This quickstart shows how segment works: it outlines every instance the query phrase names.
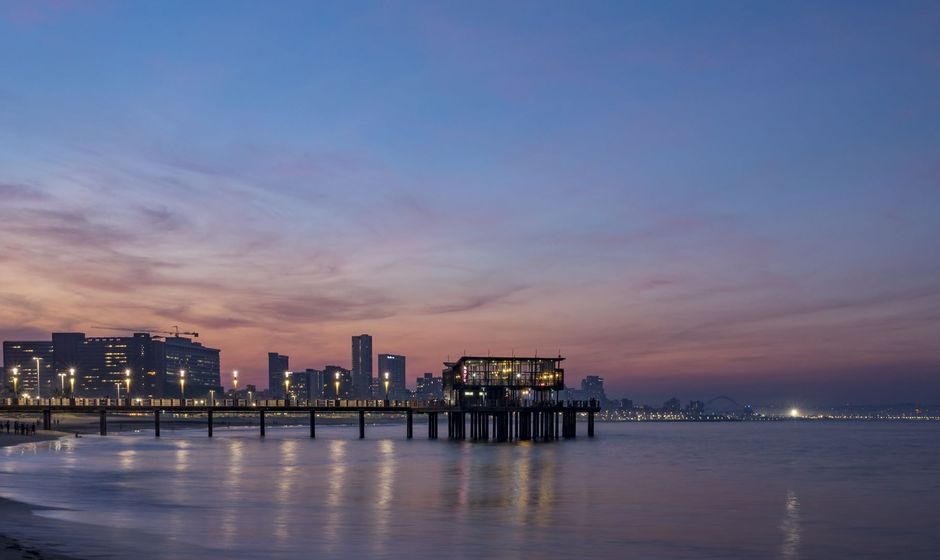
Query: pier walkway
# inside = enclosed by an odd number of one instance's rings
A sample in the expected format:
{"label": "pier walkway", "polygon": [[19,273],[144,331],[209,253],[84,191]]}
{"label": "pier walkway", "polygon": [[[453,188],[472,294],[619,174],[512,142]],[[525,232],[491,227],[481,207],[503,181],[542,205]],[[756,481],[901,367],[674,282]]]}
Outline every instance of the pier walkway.
{"label": "pier walkway", "polygon": [[213,437],[214,424],[219,415],[258,416],[261,438],[266,434],[266,416],[273,414],[302,414],[309,417],[309,438],[316,438],[317,414],[358,414],[359,439],[366,437],[366,414],[394,415],[406,417],[406,438],[414,437],[414,415],[427,415],[428,439],[437,439],[441,414],[446,418],[448,439],[480,442],[549,441],[576,437],[578,416],[586,418],[588,437],[594,437],[595,414],[600,410],[597,401],[553,401],[510,403],[500,406],[461,408],[439,401],[399,401],[335,399],[321,400],[171,399],[95,399],[75,398],[7,399],[0,400],[0,413],[35,413],[41,415],[43,430],[52,430],[54,414],[98,414],[100,423],[99,435],[107,435],[109,414],[152,415],[155,438],[160,436],[161,417],[168,414],[176,417],[197,415],[205,416],[208,437]]}

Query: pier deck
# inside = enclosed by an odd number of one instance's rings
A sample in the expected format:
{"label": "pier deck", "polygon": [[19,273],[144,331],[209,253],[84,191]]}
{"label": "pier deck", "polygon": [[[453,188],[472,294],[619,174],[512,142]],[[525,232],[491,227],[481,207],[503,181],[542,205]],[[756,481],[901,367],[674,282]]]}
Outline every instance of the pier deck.
{"label": "pier deck", "polygon": [[98,414],[100,422],[99,435],[108,435],[108,414],[149,414],[153,416],[154,436],[160,438],[160,421],[163,414],[205,415],[208,437],[213,437],[214,422],[218,415],[258,415],[260,437],[266,436],[266,415],[288,413],[309,415],[310,438],[316,438],[316,414],[346,413],[358,415],[359,439],[365,438],[365,414],[405,415],[406,420],[406,438],[413,438],[414,414],[426,414],[428,421],[428,439],[438,439],[439,416],[444,415],[447,421],[448,439],[457,440],[509,442],[514,441],[547,441],[576,437],[577,416],[586,416],[588,437],[593,437],[595,415],[600,409],[595,401],[562,401],[510,404],[495,406],[463,408],[438,402],[407,401],[320,400],[308,401],[262,400],[254,401],[223,399],[208,403],[204,400],[158,399],[5,399],[0,406],[0,413],[36,413],[42,416],[43,430],[52,429],[54,414]]}

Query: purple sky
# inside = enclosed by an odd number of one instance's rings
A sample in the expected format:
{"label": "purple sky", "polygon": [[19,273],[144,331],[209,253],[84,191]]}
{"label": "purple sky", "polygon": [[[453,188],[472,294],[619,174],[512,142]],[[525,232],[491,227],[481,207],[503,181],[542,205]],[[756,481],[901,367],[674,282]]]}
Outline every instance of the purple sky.
{"label": "purple sky", "polygon": [[91,325],[197,329],[203,343],[222,348],[223,368],[264,385],[267,351],[290,354],[292,368],[350,365],[350,335],[372,333],[376,351],[407,354],[409,380],[462,353],[564,353],[570,382],[593,373],[606,377],[609,394],[653,402],[672,396],[703,398],[723,394],[759,402],[940,401],[940,38],[940,9],[936,2],[621,2],[405,3],[17,1],[0,2],[0,339],[44,337],[54,329],[105,335]]}

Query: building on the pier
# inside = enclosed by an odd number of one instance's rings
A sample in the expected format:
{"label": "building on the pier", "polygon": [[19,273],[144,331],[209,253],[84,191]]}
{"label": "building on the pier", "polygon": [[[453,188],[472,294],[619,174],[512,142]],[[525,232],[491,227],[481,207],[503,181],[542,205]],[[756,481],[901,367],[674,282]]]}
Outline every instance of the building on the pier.
{"label": "building on the pier", "polygon": [[462,407],[487,406],[502,406],[524,402],[540,402],[554,400],[558,391],[564,390],[564,371],[560,366],[564,358],[518,357],[488,357],[465,356],[454,362],[445,362],[443,373],[443,386],[444,400]]}

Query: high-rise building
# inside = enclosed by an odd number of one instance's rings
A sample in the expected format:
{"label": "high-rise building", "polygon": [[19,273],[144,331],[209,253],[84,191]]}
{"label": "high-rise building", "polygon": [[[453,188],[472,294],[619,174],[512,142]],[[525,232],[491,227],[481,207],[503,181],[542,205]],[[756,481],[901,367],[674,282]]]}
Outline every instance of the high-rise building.
{"label": "high-rise building", "polygon": [[[28,358],[42,354],[42,396],[71,392],[72,387],[70,371],[75,370],[75,395],[91,397],[116,397],[120,389],[121,396],[179,398],[181,390],[178,373],[181,369],[186,371],[185,395],[189,398],[204,398],[211,389],[221,393],[219,350],[206,347],[187,338],[173,336],[161,341],[147,333],[135,333],[131,336],[107,337],[87,337],[82,333],[52,333],[51,342],[4,342],[4,359],[8,370],[15,366],[20,370],[18,393],[35,392],[35,376],[28,376]],[[128,396],[128,379],[131,392]],[[31,368],[35,371],[35,360]]]}
{"label": "high-rise building", "polygon": [[220,397],[222,393],[219,350],[206,347],[185,337],[174,336],[166,338],[162,345],[164,349],[165,394],[172,395],[179,387],[179,370],[185,371],[185,398],[205,398],[211,391],[215,391],[216,397]]}
{"label": "high-rise building", "polygon": [[310,398],[311,386],[311,377],[310,372],[315,370],[306,369],[302,371],[292,371],[289,377],[289,382],[288,387],[289,393],[288,397],[302,401]]}
{"label": "high-rise building", "polygon": [[370,386],[373,382],[372,353],[372,337],[367,334],[362,334],[357,336],[352,336],[352,364],[351,373],[352,377],[351,398],[365,399],[370,397]]}
{"label": "high-rise building", "polygon": [[379,386],[383,391],[382,398],[384,398],[385,381],[388,380],[388,398],[394,400],[403,400],[408,398],[408,393],[406,385],[406,357],[402,355],[388,354],[378,354],[378,360],[377,381]]}
{"label": "high-rise building", "polygon": [[323,370],[314,369],[312,368],[306,368],[305,372],[308,379],[309,386],[307,399],[317,399],[324,398],[324,394],[323,392],[325,384]]}
{"label": "high-rise building", "polygon": [[[41,385],[40,395],[45,397],[52,396],[53,382],[55,375],[54,365],[53,346],[51,341],[3,341],[4,385],[12,391],[13,387],[13,373],[15,368],[17,373],[16,390],[17,394],[35,396],[37,388]],[[37,364],[36,358],[40,358]]]}
{"label": "high-rise building", "polygon": [[431,373],[424,373],[423,376],[416,379],[416,385],[415,396],[419,399],[424,400],[443,399],[443,380],[441,376],[436,377]]}
{"label": "high-rise building", "polygon": [[352,375],[350,370],[334,365],[326,365],[323,371],[324,391],[324,397],[331,399],[335,398],[346,399],[354,398],[351,396],[352,386]]}
{"label": "high-rise building", "polygon": [[[179,398],[179,386],[168,389],[166,385],[166,357],[164,343],[146,333],[135,333],[130,337],[95,337],[85,338],[83,334],[77,333],[81,337],[77,355],[73,353],[79,340],[73,333],[53,333],[54,346],[57,340],[65,343],[65,355],[61,357],[56,349],[56,362],[65,371],[73,367],[76,371],[76,393],[83,396],[116,397],[119,384],[122,395],[126,395],[127,385],[126,371],[130,371],[130,396],[168,397]],[[200,392],[194,387],[189,395],[196,395]]]}
{"label": "high-rise building", "polygon": [[284,380],[285,372],[289,371],[289,356],[280,354],[275,352],[268,352],[268,393],[271,398],[284,398]]}

